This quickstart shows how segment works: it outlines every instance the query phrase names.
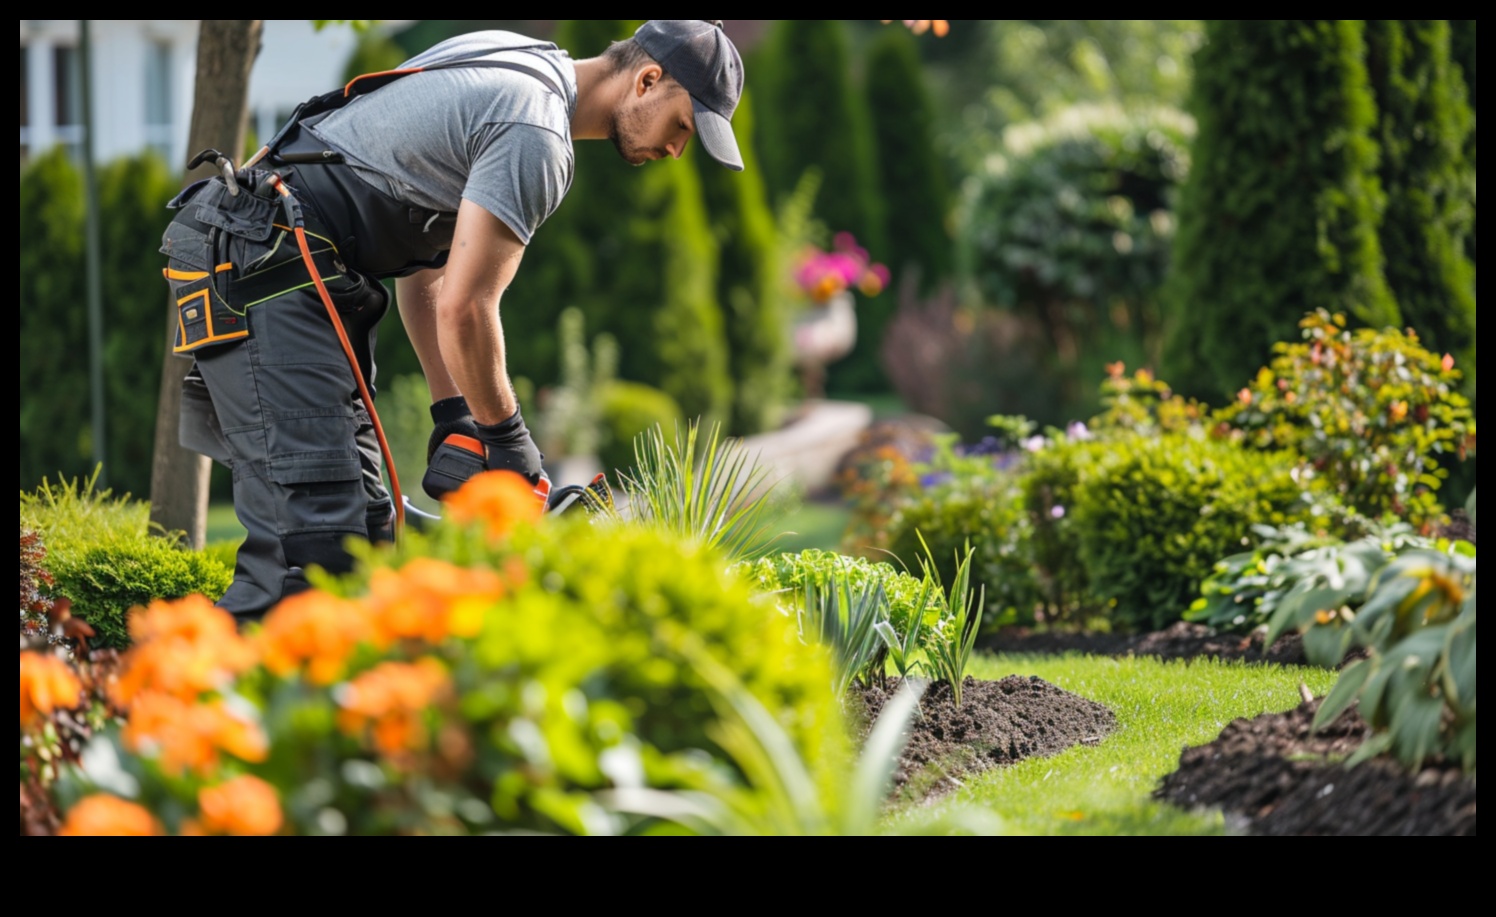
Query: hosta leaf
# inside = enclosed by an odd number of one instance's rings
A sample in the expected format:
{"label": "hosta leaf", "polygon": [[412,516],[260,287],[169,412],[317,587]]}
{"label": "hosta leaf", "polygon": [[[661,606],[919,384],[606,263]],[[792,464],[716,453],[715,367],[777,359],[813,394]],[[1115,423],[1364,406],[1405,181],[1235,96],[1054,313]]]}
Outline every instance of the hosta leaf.
{"label": "hosta leaf", "polygon": [[1473,489],[1466,505],[1466,511],[1473,526],[1476,522],[1476,489]]}
{"label": "hosta leaf", "polygon": [[1329,694],[1322,703],[1313,723],[1313,729],[1318,730],[1334,720],[1355,703],[1373,670],[1371,665],[1365,660],[1358,660],[1345,668]]}
{"label": "hosta leaf", "polygon": [[1346,768],[1352,768],[1381,755],[1392,747],[1393,739],[1389,733],[1378,733],[1367,739],[1361,746],[1346,762]]}
{"label": "hosta leaf", "polygon": [[1413,591],[1419,582],[1411,577],[1397,576],[1389,569],[1383,571],[1379,577],[1372,593],[1358,611],[1356,617],[1356,628],[1370,634],[1378,623],[1394,616],[1398,607]]}
{"label": "hosta leaf", "polygon": [[1439,745],[1440,729],[1444,706],[1439,698],[1431,697],[1418,689],[1416,685],[1408,684],[1393,708],[1390,731],[1393,737],[1393,746],[1398,758],[1410,766],[1419,764],[1436,751]]}
{"label": "hosta leaf", "polygon": [[1304,632],[1303,643],[1305,653],[1311,664],[1323,667],[1334,667],[1343,660],[1350,645],[1352,633],[1349,627],[1334,623],[1327,625],[1314,625]]}
{"label": "hosta leaf", "polygon": [[1445,645],[1444,689],[1452,706],[1458,710],[1473,712],[1476,698],[1476,627],[1474,615],[1472,611],[1463,614],[1447,631]]}

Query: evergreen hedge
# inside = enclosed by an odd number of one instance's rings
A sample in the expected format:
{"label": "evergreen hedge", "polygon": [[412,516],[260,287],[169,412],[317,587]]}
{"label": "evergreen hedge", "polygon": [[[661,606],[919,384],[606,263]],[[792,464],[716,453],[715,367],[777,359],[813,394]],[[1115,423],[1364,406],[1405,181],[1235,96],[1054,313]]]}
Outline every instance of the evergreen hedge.
{"label": "evergreen hedge", "polygon": [[1381,224],[1381,244],[1386,256],[1386,275],[1405,324],[1416,332],[1427,349],[1456,354],[1462,367],[1474,368],[1475,330],[1475,269],[1465,250],[1465,237],[1474,224],[1474,162],[1466,160],[1467,138],[1474,126],[1463,83],[1452,66],[1450,23],[1441,20],[1368,20],[1368,63],[1379,111],[1380,177],[1388,198]]}
{"label": "evergreen hedge", "polygon": [[1366,66],[1365,23],[1359,20],[1226,20],[1207,23],[1205,44],[1196,56],[1191,108],[1199,123],[1191,176],[1182,191],[1172,293],[1173,330],[1166,354],[1167,374],[1184,393],[1218,400],[1251,378],[1274,342],[1289,336],[1304,313],[1320,308],[1347,313],[1368,326],[1398,326],[1402,318],[1385,277],[1376,220],[1385,198],[1377,174],[1377,109]]}

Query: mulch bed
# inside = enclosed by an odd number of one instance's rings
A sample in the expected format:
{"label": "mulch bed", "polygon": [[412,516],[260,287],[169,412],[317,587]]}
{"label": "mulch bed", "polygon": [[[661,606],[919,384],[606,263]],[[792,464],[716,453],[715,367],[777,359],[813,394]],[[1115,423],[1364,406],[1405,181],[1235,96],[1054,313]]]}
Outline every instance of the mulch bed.
{"label": "mulch bed", "polygon": [[[1367,731],[1354,709],[1316,735],[1309,730],[1319,702],[1315,699],[1290,712],[1234,721],[1214,742],[1182,751],[1179,769],[1162,780],[1154,797],[1185,809],[1206,808],[1224,812],[1231,832],[1243,835],[1390,835],[1475,836],[1475,778],[1463,776],[1458,767],[1435,761],[1412,774],[1390,759],[1377,759],[1349,771],[1343,765]],[[899,800],[930,799],[956,788],[970,775],[1032,757],[1053,755],[1079,744],[1097,744],[1117,728],[1115,717],[1109,709],[1033,677],[1011,676],[990,682],[966,679],[963,708],[955,709],[948,684],[936,684],[927,693],[895,776]],[[1291,635],[1264,649],[1260,637],[1220,636],[1199,625],[1182,622],[1158,633],[1127,637],[1092,634],[1057,634],[1008,629],[984,642],[984,650],[1022,655],[1077,653],[1118,656],[1152,656],[1168,660],[1214,658],[1283,665],[1307,665],[1299,638]],[[872,722],[897,687],[896,679],[886,689],[875,687],[862,693],[866,722]]]}

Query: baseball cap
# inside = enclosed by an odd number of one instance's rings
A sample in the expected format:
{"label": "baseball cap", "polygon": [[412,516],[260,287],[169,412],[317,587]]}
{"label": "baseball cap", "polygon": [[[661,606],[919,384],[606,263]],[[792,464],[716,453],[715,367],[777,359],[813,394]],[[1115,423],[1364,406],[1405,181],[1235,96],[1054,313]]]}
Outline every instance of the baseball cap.
{"label": "baseball cap", "polygon": [[672,77],[683,86],[692,98],[697,135],[706,151],[715,159],[730,169],[741,171],[744,165],[730,122],[742,94],[744,75],[740,54],[721,28],[719,20],[649,20],[636,31],[634,39]]}

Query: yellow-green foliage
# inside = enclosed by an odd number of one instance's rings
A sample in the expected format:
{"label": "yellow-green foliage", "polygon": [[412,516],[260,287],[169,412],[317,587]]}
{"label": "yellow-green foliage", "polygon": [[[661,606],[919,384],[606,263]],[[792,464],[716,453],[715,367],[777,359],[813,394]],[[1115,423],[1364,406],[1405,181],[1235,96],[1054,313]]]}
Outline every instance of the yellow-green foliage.
{"label": "yellow-green foliage", "polygon": [[[747,579],[729,570],[727,557],[676,535],[607,519],[555,517],[532,529],[522,527],[505,546],[495,548],[479,534],[444,525],[428,535],[410,534],[394,553],[373,555],[379,566],[400,565],[418,557],[431,557],[468,567],[509,571],[517,587],[487,610],[484,627],[458,671],[471,666],[483,688],[465,701],[467,713],[476,717],[482,704],[495,708],[479,717],[498,716],[497,709],[525,712],[521,697],[541,686],[545,704],[581,703],[616,711],[619,727],[638,739],[654,786],[683,786],[680,768],[660,766],[671,754],[701,751],[722,759],[716,740],[718,715],[708,686],[690,658],[704,653],[731,672],[778,720],[806,759],[827,765],[821,780],[836,779],[830,765],[846,751],[846,738],[832,692],[828,655],[796,640],[794,623],[757,598]],[[570,769],[547,780],[572,792],[609,785],[576,736],[575,716],[560,708],[536,722],[557,768],[570,760]],[[495,790],[495,800],[507,792],[517,809],[535,804],[534,796],[513,787]],[[360,575],[337,588],[355,595],[361,590]]]}
{"label": "yellow-green foliage", "polygon": [[56,580],[50,594],[72,599],[72,613],[94,627],[98,634],[92,645],[98,648],[121,648],[128,645],[127,617],[131,609],[155,599],[173,599],[199,592],[215,600],[223,595],[232,579],[231,569],[216,557],[185,550],[176,541],[151,534],[148,505],[97,487],[97,471],[92,478],[43,483],[37,490],[20,494],[20,525],[40,533],[47,547],[46,566]]}

